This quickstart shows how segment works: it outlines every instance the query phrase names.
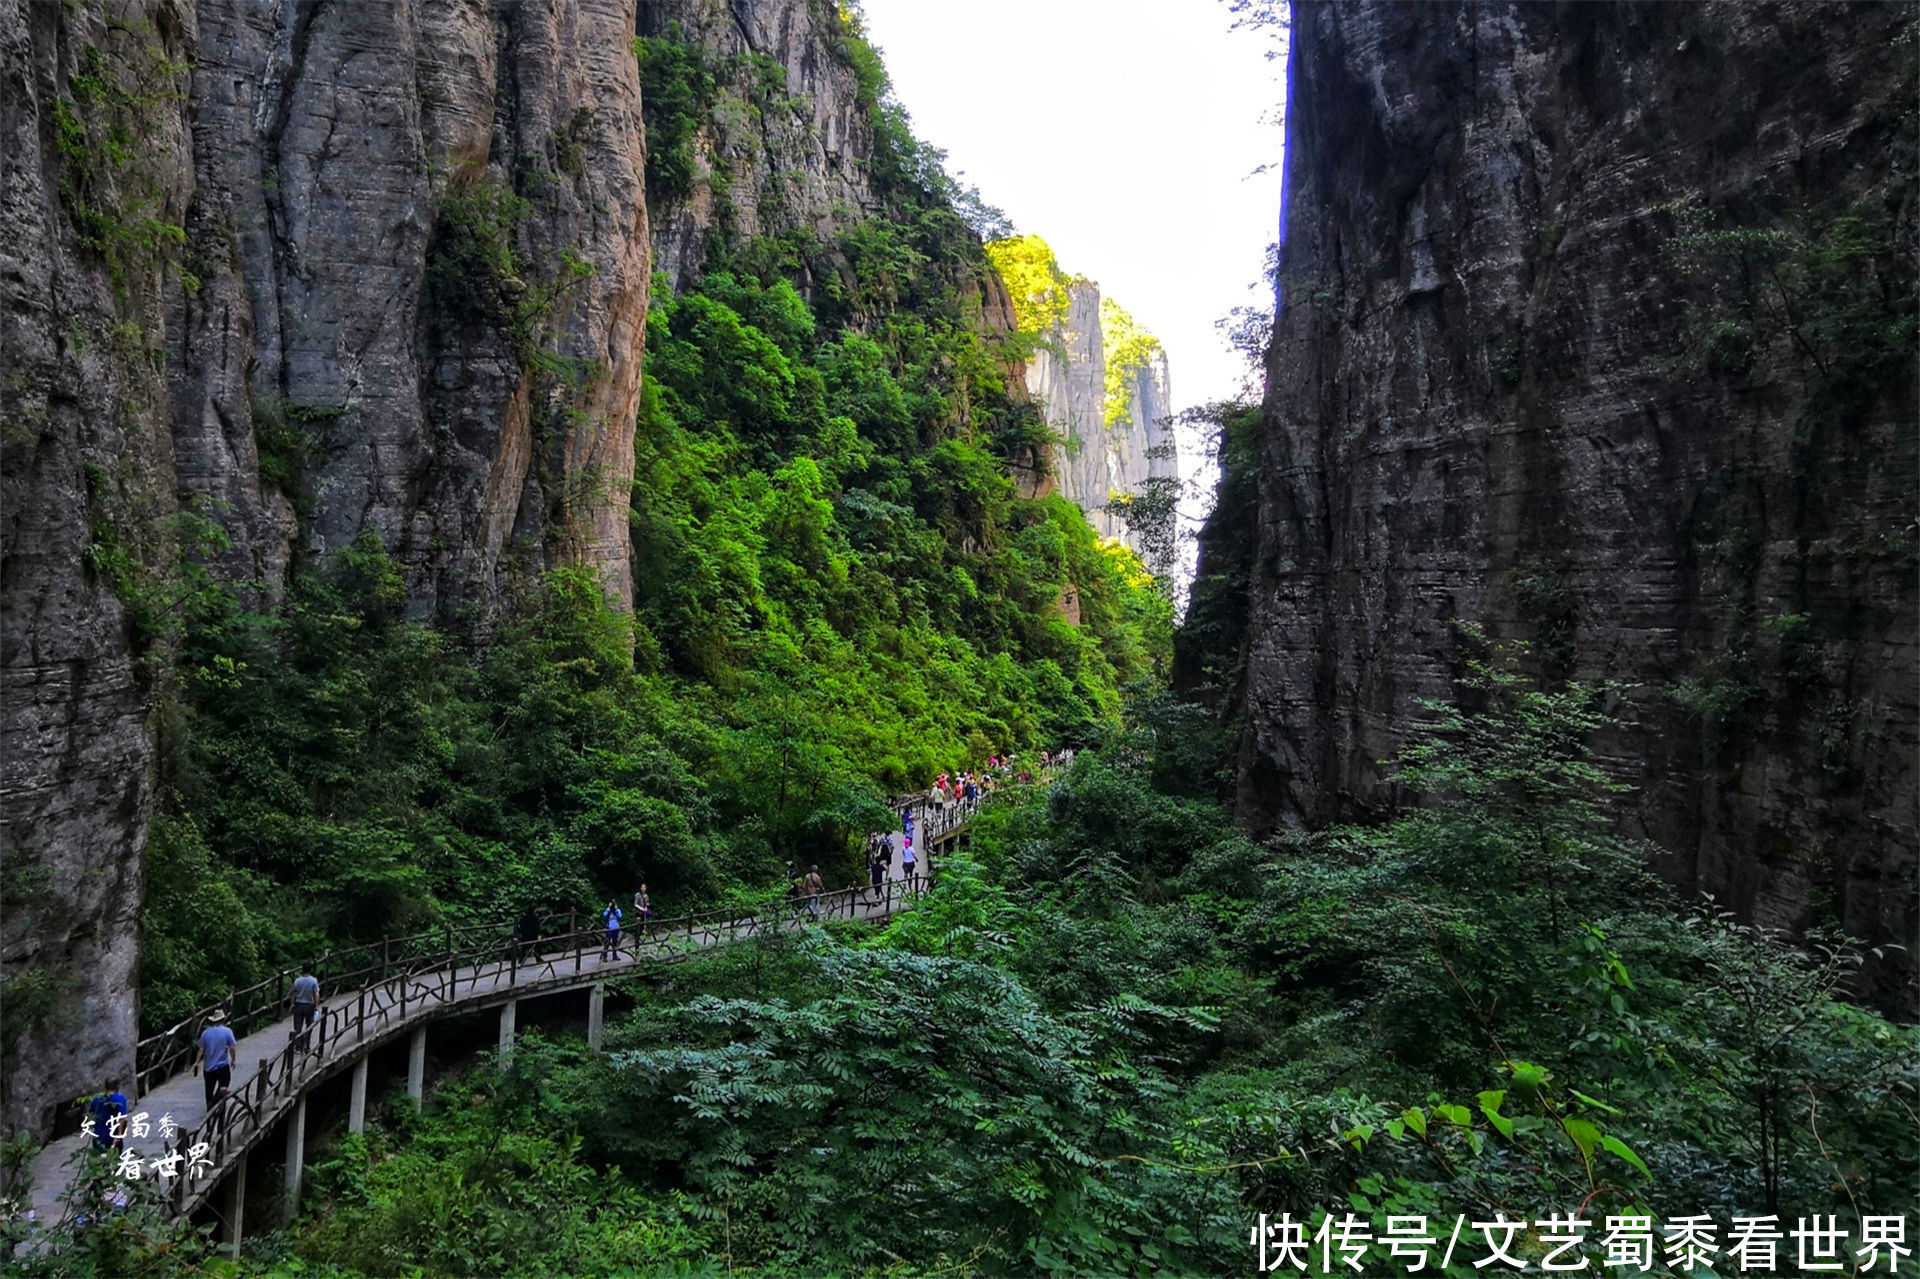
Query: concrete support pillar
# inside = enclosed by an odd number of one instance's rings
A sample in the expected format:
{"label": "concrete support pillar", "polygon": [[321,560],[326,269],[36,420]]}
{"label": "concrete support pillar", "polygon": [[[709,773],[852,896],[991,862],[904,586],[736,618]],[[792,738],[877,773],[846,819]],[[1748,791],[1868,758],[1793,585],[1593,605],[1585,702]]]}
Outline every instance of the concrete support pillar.
{"label": "concrete support pillar", "polygon": [[303,1092],[297,1100],[287,1124],[285,1174],[285,1209],[288,1221],[297,1215],[304,1171],[304,1141],[308,1096]]}
{"label": "concrete support pillar", "polygon": [[228,1179],[226,1208],[227,1247],[233,1260],[239,1260],[242,1243],[245,1200],[245,1186],[247,1175],[247,1157],[243,1152],[237,1161]]}
{"label": "concrete support pillar", "polygon": [[605,993],[604,983],[597,983],[590,987],[587,1027],[587,1035],[591,1052],[597,1053],[601,1051]]}
{"label": "concrete support pillar", "polygon": [[424,1024],[414,1028],[410,1043],[407,1088],[408,1096],[417,1103],[423,1102],[426,1040],[426,1028]]}
{"label": "concrete support pillar", "polygon": [[366,1097],[371,1057],[364,1054],[355,1065],[351,1079],[348,1124],[348,1132],[352,1134],[364,1132],[365,1125]]}
{"label": "concrete support pillar", "polygon": [[501,1006],[500,1015],[499,1040],[498,1046],[500,1062],[503,1066],[511,1059],[517,1010],[517,1001],[511,1000]]}

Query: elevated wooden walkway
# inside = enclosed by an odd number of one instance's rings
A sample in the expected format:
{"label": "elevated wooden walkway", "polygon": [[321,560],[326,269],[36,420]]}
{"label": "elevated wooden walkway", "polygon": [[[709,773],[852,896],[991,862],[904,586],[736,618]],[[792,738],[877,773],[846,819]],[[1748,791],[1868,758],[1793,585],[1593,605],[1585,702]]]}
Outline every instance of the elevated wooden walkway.
{"label": "elevated wooden walkway", "polygon": [[[288,994],[296,969],[230,995],[222,1006],[238,1039],[230,1088],[207,1109],[202,1078],[190,1070],[211,1006],[141,1043],[129,1110],[146,1124],[131,1129],[124,1148],[142,1160],[141,1178],[162,1185],[168,1211],[178,1218],[197,1211],[225,1183],[224,1234],[237,1256],[243,1215],[247,1156],[285,1119],[288,1208],[299,1201],[307,1095],[316,1084],[351,1069],[349,1132],[364,1126],[370,1053],[403,1034],[410,1035],[408,1094],[423,1097],[427,1026],[444,1017],[499,1007],[501,1049],[511,1050],[518,999],[573,990],[589,990],[588,1039],[599,1049],[605,980],[742,939],[812,926],[809,910],[784,903],[758,912],[710,911],[626,929],[616,952],[607,956],[598,917],[548,916],[535,946],[520,945],[511,922],[448,929],[330,953],[313,969],[325,996],[304,1048],[293,1045]],[[930,886],[931,856],[960,843],[973,807],[951,807],[943,814],[912,796],[920,876],[905,880],[898,857],[881,889],[850,888],[824,893],[818,902],[821,919],[880,920],[909,905]],[[49,1142],[32,1163],[34,1221],[58,1228],[70,1215],[64,1200],[90,1141],[80,1133]],[[152,1161],[179,1154],[174,1176],[161,1178]]]}

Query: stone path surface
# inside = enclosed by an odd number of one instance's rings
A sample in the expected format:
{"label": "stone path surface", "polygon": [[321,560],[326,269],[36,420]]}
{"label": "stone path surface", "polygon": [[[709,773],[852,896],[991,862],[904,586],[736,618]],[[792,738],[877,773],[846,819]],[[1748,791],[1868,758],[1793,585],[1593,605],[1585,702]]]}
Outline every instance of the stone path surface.
{"label": "stone path surface", "polygon": [[[455,1009],[478,1010],[513,998],[576,989],[693,951],[779,928],[790,932],[809,926],[808,912],[803,907],[769,916],[703,920],[680,926],[666,920],[636,948],[630,928],[618,956],[602,960],[600,931],[588,931],[578,952],[571,948],[514,964],[503,958],[417,974],[401,1014],[386,1008],[375,1026],[370,1010],[362,1021],[355,1014],[366,1008],[359,988],[334,993],[322,1000],[322,1019],[343,1028],[322,1046],[316,1031],[313,1051],[294,1056],[292,1082],[279,1085],[281,1102],[246,1143],[252,1146],[315,1080],[350,1065],[373,1046]],[[127,1138],[124,1148],[142,1159],[141,1178],[155,1179],[152,1162],[175,1144],[163,1133],[163,1119],[179,1130],[197,1130],[207,1114],[203,1079],[185,1069],[142,1096],[129,1096],[130,1114],[145,1117],[147,1134]],[[822,918],[881,919],[912,900],[913,890],[928,884],[929,851],[921,842],[944,839],[964,827],[964,815],[954,813],[923,836],[933,812],[928,808],[916,812],[917,883],[907,885],[898,852],[878,900],[864,887],[835,890],[821,896]],[[61,1200],[77,1171],[85,1136],[73,1134],[51,1141],[32,1162],[33,1192],[29,1218],[47,1226],[59,1223],[65,1210]],[[290,1014],[237,1040],[231,1089],[242,1094],[262,1069],[285,1052],[294,1026]],[[190,1183],[186,1211],[198,1205],[244,1149]]]}

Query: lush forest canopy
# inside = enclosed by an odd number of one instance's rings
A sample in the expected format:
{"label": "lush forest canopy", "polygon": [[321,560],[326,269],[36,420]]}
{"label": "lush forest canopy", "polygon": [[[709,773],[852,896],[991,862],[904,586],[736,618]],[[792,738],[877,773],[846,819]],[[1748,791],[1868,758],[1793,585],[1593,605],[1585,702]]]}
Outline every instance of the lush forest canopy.
{"label": "lush forest canopy", "polygon": [[[249,1270],[324,1274],[835,1273],[1244,1273],[1253,1215],[1348,1213],[1378,1233],[1388,1214],[1548,1216],[1900,1213],[1920,1195],[1911,1159],[1920,1034],[1838,999],[1858,955],[1840,938],[1795,948],[1673,899],[1641,869],[1643,850],[1613,832],[1618,790],[1582,743],[1609,715],[1610,689],[1534,686],[1488,649],[1460,688],[1473,711],[1436,703],[1398,774],[1430,803],[1390,823],[1256,845],[1231,829],[1214,794],[1215,724],[1162,698],[1135,705],[1131,729],[1049,785],[1006,795],[979,819],[973,856],[948,860],[928,902],[880,928],[855,923],[759,937],[623,983],[632,1005],[596,1057],[576,1038],[524,1037],[509,1065],[484,1062],[440,1090],[422,1114],[396,1096],[375,1126],[316,1157],[302,1221],[260,1243]],[[138,1259],[151,1274],[196,1253],[124,1252],[128,1228],[91,1234],[59,1259],[72,1274]],[[1366,1273],[1398,1273],[1383,1244],[1372,1245]],[[1546,1244],[1530,1230],[1515,1253],[1538,1263]],[[1465,1252],[1444,1274],[1478,1274]]]}

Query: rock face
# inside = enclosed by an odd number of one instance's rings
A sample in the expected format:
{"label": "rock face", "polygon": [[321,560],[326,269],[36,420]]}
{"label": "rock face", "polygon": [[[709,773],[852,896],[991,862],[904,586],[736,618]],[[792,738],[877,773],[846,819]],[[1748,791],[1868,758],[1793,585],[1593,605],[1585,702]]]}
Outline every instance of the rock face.
{"label": "rock face", "polygon": [[685,181],[652,192],[655,266],[678,290],[697,278],[713,233],[739,240],[800,230],[826,239],[879,208],[868,177],[874,151],[873,127],[856,71],[832,50],[839,20],[829,8],[803,0],[639,0],[639,25],[642,36],[677,39],[697,50],[700,69],[712,77],[718,108],[703,111],[687,157],[691,165]]}
{"label": "rock face", "polygon": [[55,1101],[95,1089],[109,1068],[131,1079],[141,860],[153,794],[152,691],[167,679],[167,628],[182,537],[271,600],[294,567],[370,533],[404,564],[414,614],[481,631],[522,573],[566,562],[595,566],[615,599],[629,599],[628,490],[650,267],[634,10],[623,0],[477,5],[460,0],[261,5],[248,0],[0,0],[0,440],[4,446],[0,645],[6,905],[0,931],[6,990],[4,1127],[46,1134]]}
{"label": "rock face", "polygon": [[[160,256],[105,211],[177,224],[188,199],[185,128],[178,116],[153,118],[122,165],[83,167],[92,126],[128,128],[133,104],[90,93],[91,122],[61,103],[71,75],[98,75],[105,59],[131,63],[156,96],[176,92],[188,33],[170,10],[137,41],[98,22],[68,21],[57,6],[12,0],[0,5],[0,364],[0,726],[0,1009],[0,1097],[6,1133],[47,1130],[55,1100],[96,1090],[109,1072],[131,1081],[136,1022],[129,992],[136,967],[142,856],[153,791],[152,742],[146,721],[154,672],[150,627],[157,603],[146,566],[166,553],[177,488],[165,380],[152,357],[170,333]],[[81,62],[86,41],[103,51]]]}
{"label": "rock face", "polygon": [[[270,571],[285,562],[289,537],[308,554],[337,549],[368,529],[407,565],[415,612],[449,621],[487,615],[517,570],[572,560],[596,565],[615,596],[630,599],[625,506],[649,277],[639,90],[630,7],[611,0],[562,7],[425,0],[379,5],[296,5],[267,10],[235,0],[199,0],[190,109],[194,141],[188,255],[202,283],[183,303],[175,414],[186,486],[230,502],[247,537],[235,543],[243,562]],[[285,499],[250,492],[264,419],[273,444],[289,453],[301,519],[289,520]]]}
{"label": "rock face", "polygon": [[[1238,813],[1251,829],[1362,817],[1394,801],[1382,774],[1424,697],[1446,696],[1462,661],[1456,623],[1478,622],[1492,638],[1528,640],[1540,674],[1629,681],[1629,725],[1602,749],[1635,787],[1632,826],[1664,848],[1663,874],[1770,925],[1837,919],[1870,942],[1911,942],[1916,930],[1916,409],[1913,372],[1916,10],[1910,4],[1509,5],[1296,2],[1290,78],[1280,307],[1270,362],[1250,585]],[[1911,953],[1869,974],[1875,998],[1912,1009]]]}
{"label": "rock face", "polygon": [[1121,357],[1126,362],[1109,378],[1110,361],[1116,357],[1102,322],[1102,298],[1097,284],[1082,278],[1071,281],[1063,320],[1053,327],[1027,367],[1026,386],[1052,431],[1067,442],[1055,448],[1052,467],[1060,493],[1080,506],[1097,532],[1142,549],[1123,518],[1107,509],[1113,496],[1138,493],[1148,478],[1178,480],[1178,469],[1168,417],[1172,414],[1166,356],[1159,343],[1136,344]]}

